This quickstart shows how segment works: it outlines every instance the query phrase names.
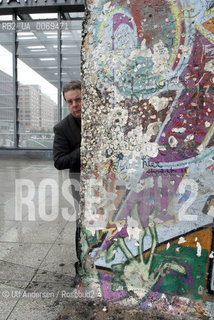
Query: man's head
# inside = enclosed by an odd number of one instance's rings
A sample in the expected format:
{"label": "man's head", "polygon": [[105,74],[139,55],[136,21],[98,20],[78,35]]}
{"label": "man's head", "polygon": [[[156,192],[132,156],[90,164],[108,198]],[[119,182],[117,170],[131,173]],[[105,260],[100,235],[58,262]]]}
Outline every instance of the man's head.
{"label": "man's head", "polygon": [[68,108],[72,115],[77,118],[81,118],[81,82],[77,80],[72,80],[63,87],[63,96],[68,106]]}

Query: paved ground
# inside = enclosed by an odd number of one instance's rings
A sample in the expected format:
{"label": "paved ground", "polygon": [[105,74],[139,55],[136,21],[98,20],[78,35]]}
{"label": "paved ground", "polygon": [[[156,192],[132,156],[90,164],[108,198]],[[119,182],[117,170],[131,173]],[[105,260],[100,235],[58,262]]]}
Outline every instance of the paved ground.
{"label": "paved ground", "polygon": [[14,159],[4,160],[0,159],[0,166],[0,280],[0,320],[55,320],[62,309],[69,300],[66,296],[66,292],[70,292],[75,272],[73,264],[76,260],[75,245],[75,222],[69,222],[62,217],[61,209],[70,206],[62,195],[61,186],[68,177],[68,171],[57,171],[53,165],[53,161],[18,160]]}

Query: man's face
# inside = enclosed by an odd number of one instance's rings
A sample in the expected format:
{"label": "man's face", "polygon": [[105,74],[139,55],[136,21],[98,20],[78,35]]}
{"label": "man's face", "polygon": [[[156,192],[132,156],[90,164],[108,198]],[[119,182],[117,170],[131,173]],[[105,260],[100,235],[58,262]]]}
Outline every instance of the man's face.
{"label": "man's face", "polygon": [[72,115],[77,118],[81,118],[81,91],[78,89],[74,89],[76,90],[71,90],[64,93],[64,97],[66,102],[68,106],[68,108]]}

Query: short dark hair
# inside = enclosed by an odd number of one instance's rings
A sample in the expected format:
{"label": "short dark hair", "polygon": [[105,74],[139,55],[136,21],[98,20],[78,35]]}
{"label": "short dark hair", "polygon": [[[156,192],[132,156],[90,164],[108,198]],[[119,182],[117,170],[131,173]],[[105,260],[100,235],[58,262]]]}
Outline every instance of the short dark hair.
{"label": "short dark hair", "polygon": [[73,80],[64,85],[63,90],[63,96],[64,98],[64,93],[71,90],[75,90],[77,89],[81,90],[81,82],[78,80]]}

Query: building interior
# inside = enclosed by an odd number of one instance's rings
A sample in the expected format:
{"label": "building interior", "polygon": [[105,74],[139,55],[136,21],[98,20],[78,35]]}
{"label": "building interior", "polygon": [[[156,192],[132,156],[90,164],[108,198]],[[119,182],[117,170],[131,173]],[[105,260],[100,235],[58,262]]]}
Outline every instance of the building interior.
{"label": "building interior", "polygon": [[[72,212],[72,205],[63,194],[64,185],[69,177],[68,170],[59,171],[55,169],[52,157],[53,135],[53,126],[68,114],[68,110],[61,93],[63,85],[73,79],[80,79],[81,43],[81,32],[84,15],[84,5],[83,1],[52,3],[47,0],[42,4],[35,2],[4,1],[0,3],[0,147],[0,175],[1,179],[0,206],[0,319],[8,320],[39,319],[55,319],[66,302],[70,302],[71,292],[75,298],[74,280],[75,274],[74,263],[76,262],[75,241],[76,220]],[[62,213],[62,208],[68,211],[67,219]]]}

